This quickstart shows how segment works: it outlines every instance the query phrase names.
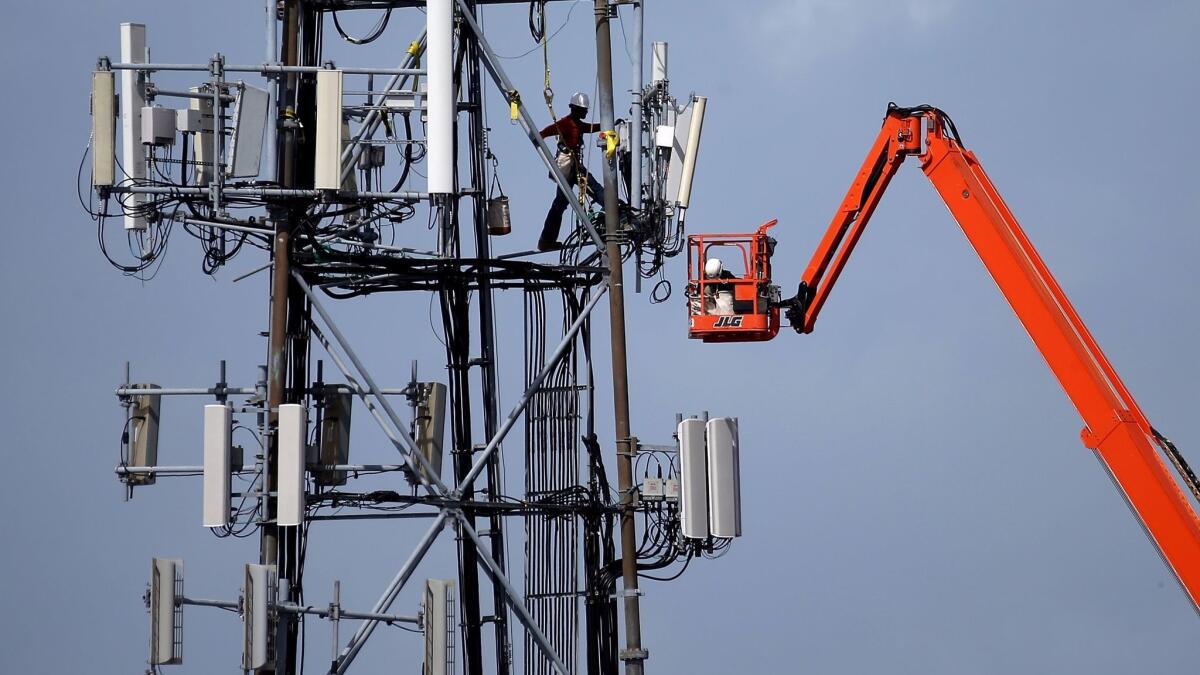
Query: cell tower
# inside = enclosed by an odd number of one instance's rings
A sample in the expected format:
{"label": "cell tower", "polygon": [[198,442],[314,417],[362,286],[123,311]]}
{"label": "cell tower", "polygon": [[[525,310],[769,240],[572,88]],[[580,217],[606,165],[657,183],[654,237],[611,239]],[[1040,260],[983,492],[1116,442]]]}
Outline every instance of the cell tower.
{"label": "cell tower", "polygon": [[[92,79],[91,213],[105,257],[128,276],[148,277],[179,230],[200,242],[205,272],[212,275],[243,253],[265,252],[267,260],[245,273],[270,275],[267,364],[230,385],[223,360],[215,385],[186,388],[134,383],[128,373],[116,393],[127,414],[117,475],[129,491],[171,476],[203,476],[202,525],[221,537],[258,535],[260,556],[245,565],[240,598],[215,600],[185,596],[182,559],[154,559],[149,593],[151,667],[183,663],[183,611],[188,605],[235,610],[243,622],[242,670],[293,675],[307,662],[298,635],[304,618],[328,620],[333,644],[328,673],[345,673],[380,624],[403,624],[424,634],[412,660],[428,675],[500,673],[642,673],[646,658],[639,615],[639,575],[653,570],[674,579],[693,558],[721,555],[741,532],[736,419],[677,418],[674,444],[641,444],[629,424],[622,262],[634,257],[638,286],[684,248],[684,222],[702,132],[705,98],[670,94],[665,43],[653,44],[650,84],[643,83],[642,3],[594,1],[600,146],[583,152],[537,126],[527,106],[539,98],[557,120],[550,80],[546,0],[528,3],[533,45],[546,60],[546,80],[525,91],[511,81],[480,25],[481,8],[504,1],[266,0],[266,62],[234,65],[219,54],[198,63],[156,63],[149,58],[147,26],[120,24],[120,59],[101,58]],[[305,568],[310,523],[363,518],[424,518],[428,525],[372,608],[343,608],[337,578],[328,601],[316,601]],[[378,382],[335,319],[338,304],[381,293],[426,294],[440,309],[447,381],[421,380],[415,362],[409,383]],[[485,93],[493,86],[555,183],[574,220],[559,246],[496,256],[492,239],[509,232],[509,213],[484,113]],[[610,310],[614,445],[601,444],[593,403],[608,385],[593,372],[592,314],[605,298]],[[621,10],[632,13],[634,50],[629,121],[615,119],[609,21]],[[396,67],[333,63],[322,51],[325,37],[363,45],[406,31]],[[159,423],[167,399],[181,401],[167,415],[203,417],[203,456],[188,460],[175,450],[159,454]],[[351,420],[374,419],[397,455],[393,462],[353,463]],[[515,359],[516,346],[497,342],[498,324],[520,325],[525,339],[522,392],[501,396],[497,365]],[[458,559],[453,569],[422,568],[423,557],[446,531],[452,531]],[[350,36],[339,20],[361,10],[380,17],[368,35]],[[524,316],[499,316],[494,298],[500,293],[521,293]],[[397,599],[419,574],[426,578],[421,606],[397,607]],[[506,486],[503,457],[524,476],[519,491]],[[602,176],[603,197],[588,185],[587,155]],[[431,251],[414,245],[428,224],[437,236]],[[124,234],[129,256],[106,244]]]}

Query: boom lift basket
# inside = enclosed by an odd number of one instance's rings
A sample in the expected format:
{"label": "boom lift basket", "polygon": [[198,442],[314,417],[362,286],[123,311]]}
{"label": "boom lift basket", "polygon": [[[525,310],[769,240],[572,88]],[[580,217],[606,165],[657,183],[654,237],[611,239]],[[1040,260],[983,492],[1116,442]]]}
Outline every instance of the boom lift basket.
{"label": "boom lift basket", "polygon": [[[710,342],[746,342],[770,340],[778,334],[780,326],[779,289],[771,284],[771,261],[775,240],[767,235],[767,230],[776,224],[778,220],[771,220],[749,234],[696,234],[688,236],[688,284],[686,292],[689,316],[689,338]],[[705,275],[706,262],[711,258],[721,259],[724,265],[740,259],[743,272],[740,276],[726,268],[720,275],[710,278]]]}

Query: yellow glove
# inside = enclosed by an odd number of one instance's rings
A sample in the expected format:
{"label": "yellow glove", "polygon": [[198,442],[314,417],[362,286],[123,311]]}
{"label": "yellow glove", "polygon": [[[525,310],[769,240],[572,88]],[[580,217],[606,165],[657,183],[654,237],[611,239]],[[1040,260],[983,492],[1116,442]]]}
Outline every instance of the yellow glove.
{"label": "yellow glove", "polygon": [[600,131],[600,137],[606,141],[605,156],[611,158],[615,154],[619,141],[618,135],[616,131]]}

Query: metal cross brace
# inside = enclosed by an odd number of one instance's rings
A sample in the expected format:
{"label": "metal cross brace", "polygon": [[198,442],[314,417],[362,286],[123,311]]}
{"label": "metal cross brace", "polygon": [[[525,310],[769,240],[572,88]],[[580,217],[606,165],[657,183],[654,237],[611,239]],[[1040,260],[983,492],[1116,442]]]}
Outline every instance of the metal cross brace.
{"label": "metal cross brace", "polygon": [[[341,181],[345,181],[352,170],[364,149],[364,140],[373,136],[381,123],[383,118],[378,109],[372,109],[367,115],[355,136],[343,151],[342,156]],[[419,55],[424,51],[426,43],[426,31],[422,31],[419,37],[414,43],[417,47],[415,53],[410,51],[400,68],[404,70],[416,68],[419,61]],[[386,86],[380,100],[381,105],[389,97],[389,93],[404,80],[408,79],[408,75],[395,74],[390,80]]]}
{"label": "metal cross brace", "polygon": [[[366,391],[333,349],[331,343],[313,323],[312,329],[336,365],[373,415],[406,462],[413,468],[413,473],[430,493],[440,496],[447,496],[450,490],[440,479],[428,460],[417,448],[415,442],[404,427],[399,417],[334,322],[318,296],[297,271],[293,270],[292,275],[299,287],[311,301],[313,307],[322,318],[340,347],[344,351],[367,386]],[[378,409],[383,409],[394,428],[387,424]],[[375,398],[378,408],[368,399],[368,393]]]}
{"label": "metal cross brace", "polygon": [[566,354],[579,331],[591,313],[608,290],[608,286],[600,286],[596,293],[580,312],[568,329],[553,353],[522,395],[521,399],[475,461],[470,470],[455,488],[451,498],[460,499],[464,492],[484,469],[491,456],[496,452],[500,444],[519,418],[552,371]]}
{"label": "metal cross brace", "polygon": [[[388,610],[444,527],[448,518],[448,511],[443,509],[432,524],[374,606],[372,614],[383,614]],[[343,675],[379,623],[379,619],[366,619],[359,627],[336,660],[336,675]]]}
{"label": "metal cross brace", "polygon": [[[520,595],[490,553],[477,532],[459,509],[448,507],[442,509],[437,517],[374,606],[371,615],[381,615],[387,612],[452,515],[457,519],[459,528],[474,542],[479,553],[479,562],[493,582],[501,586],[509,604],[545,655],[560,675],[571,675],[569,670],[554,650],[543,630],[535,621]],[[343,675],[380,622],[379,618],[373,617],[364,620],[337,658],[335,675]]]}
{"label": "metal cross brace", "polygon": [[518,120],[561,191],[584,226],[600,254],[602,260],[606,260],[606,246],[592,224],[589,215],[580,202],[567,179],[554,160],[554,155],[540,135],[539,130],[520,98],[517,90],[500,65],[499,60],[487,41],[471,10],[463,0],[456,0],[465,23],[470,27],[479,45],[485,67],[509,102],[516,105],[519,113]]}
{"label": "metal cross brace", "polygon": [[469,521],[460,510],[454,509],[453,513],[458,520],[460,529],[476,544],[480,564],[493,581],[501,586],[511,607],[519,619],[526,627],[546,657],[561,675],[571,675],[569,670],[554,650],[549,640],[533,618],[524,602],[491,554]]}

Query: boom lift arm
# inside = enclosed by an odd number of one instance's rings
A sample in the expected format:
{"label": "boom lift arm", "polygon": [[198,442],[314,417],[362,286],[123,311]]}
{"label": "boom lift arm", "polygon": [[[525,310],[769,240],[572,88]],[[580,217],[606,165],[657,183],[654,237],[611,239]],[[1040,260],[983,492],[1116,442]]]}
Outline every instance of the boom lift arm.
{"label": "boom lift arm", "polygon": [[955,126],[944,112],[930,106],[903,108],[890,104],[880,133],[804,273],[797,295],[779,304],[798,333],[811,333],[816,319],[896,170],[908,156],[917,156],[923,170],[951,212],[1086,424],[1080,435],[1084,445],[1096,453],[1195,606],[1200,612],[1200,518],[1163,460],[1165,454],[1195,498],[1200,502],[1200,484],[1175,446],[1153,428],[1097,344],[972,153],[964,148]]}

